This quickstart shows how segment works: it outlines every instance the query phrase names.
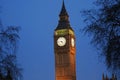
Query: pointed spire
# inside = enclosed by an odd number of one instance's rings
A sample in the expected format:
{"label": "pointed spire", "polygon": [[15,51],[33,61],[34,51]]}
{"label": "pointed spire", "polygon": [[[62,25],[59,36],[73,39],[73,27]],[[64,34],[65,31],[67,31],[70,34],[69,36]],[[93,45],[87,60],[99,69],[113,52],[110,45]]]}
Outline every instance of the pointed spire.
{"label": "pointed spire", "polygon": [[65,7],[64,0],[63,1],[62,8],[59,16],[68,16],[68,14]]}
{"label": "pointed spire", "polygon": [[63,1],[62,8],[60,13],[59,16],[60,19],[59,20],[58,26],[57,26],[56,30],[63,29],[69,29],[73,30],[70,25],[69,20],[69,16],[67,12],[65,7],[64,0]]}

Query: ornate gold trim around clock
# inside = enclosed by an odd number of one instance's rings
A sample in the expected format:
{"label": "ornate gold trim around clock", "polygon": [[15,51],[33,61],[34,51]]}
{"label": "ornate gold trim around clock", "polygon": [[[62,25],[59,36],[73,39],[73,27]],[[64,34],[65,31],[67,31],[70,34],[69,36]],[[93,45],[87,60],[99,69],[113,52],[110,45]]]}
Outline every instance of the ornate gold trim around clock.
{"label": "ornate gold trim around clock", "polygon": [[56,30],[55,32],[55,36],[60,35],[61,36],[65,36],[63,35],[69,34],[74,35],[74,32],[70,29],[63,29],[59,30]]}

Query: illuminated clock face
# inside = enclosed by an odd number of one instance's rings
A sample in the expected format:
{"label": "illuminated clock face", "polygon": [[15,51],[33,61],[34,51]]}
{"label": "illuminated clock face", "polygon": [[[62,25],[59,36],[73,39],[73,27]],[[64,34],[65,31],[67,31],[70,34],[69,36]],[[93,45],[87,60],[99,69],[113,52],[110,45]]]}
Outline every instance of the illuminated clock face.
{"label": "illuminated clock face", "polygon": [[74,38],[71,38],[71,44],[73,48],[75,44]]}
{"label": "illuminated clock face", "polygon": [[66,39],[63,37],[59,37],[57,41],[58,46],[64,46],[66,43]]}

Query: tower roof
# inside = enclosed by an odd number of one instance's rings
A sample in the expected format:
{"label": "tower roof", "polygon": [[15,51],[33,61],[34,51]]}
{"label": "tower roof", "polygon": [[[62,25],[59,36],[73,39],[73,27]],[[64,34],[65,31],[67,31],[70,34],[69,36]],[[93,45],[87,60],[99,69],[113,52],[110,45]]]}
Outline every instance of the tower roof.
{"label": "tower roof", "polygon": [[56,30],[63,29],[69,29],[73,30],[70,25],[69,20],[69,16],[65,7],[64,0],[63,1],[62,8],[60,14],[59,15],[60,19],[57,27]]}
{"label": "tower roof", "polygon": [[62,8],[60,13],[59,16],[68,16],[68,15],[67,11],[65,7],[64,0],[63,1]]}

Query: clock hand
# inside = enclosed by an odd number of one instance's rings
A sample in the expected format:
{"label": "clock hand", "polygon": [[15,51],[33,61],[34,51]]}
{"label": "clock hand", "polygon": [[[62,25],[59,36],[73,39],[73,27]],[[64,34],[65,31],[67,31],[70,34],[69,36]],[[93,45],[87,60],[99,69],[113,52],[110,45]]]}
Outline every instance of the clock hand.
{"label": "clock hand", "polygon": [[63,43],[63,41],[60,42]]}

